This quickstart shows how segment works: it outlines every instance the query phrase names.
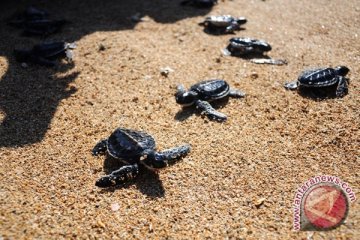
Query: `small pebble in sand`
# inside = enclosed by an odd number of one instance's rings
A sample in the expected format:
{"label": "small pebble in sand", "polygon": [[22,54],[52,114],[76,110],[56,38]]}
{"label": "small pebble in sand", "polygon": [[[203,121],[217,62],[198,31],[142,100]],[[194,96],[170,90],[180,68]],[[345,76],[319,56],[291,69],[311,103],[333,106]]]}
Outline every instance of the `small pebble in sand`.
{"label": "small pebble in sand", "polygon": [[255,201],[255,205],[256,207],[260,207],[264,202],[266,199],[267,198],[261,198]]}
{"label": "small pebble in sand", "polygon": [[251,78],[253,79],[257,79],[259,76],[257,72],[252,72],[250,75]]}
{"label": "small pebble in sand", "polygon": [[144,80],[151,80],[152,76],[148,75],[145,75],[144,78]]}
{"label": "small pebble in sand", "polygon": [[100,220],[97,221],[97,226],[103,228],[105,228],[105,224]]}
{"label": "small pebble in sand", "polygon": [[111,210],[115,212],[119,210],[120,209],[120,205],[117,203],[112,203],[111,206]]}
{"label": "small pebble in sand", "polygon": [[160,71],[161,75],[167,77],[171,72],[175,72],[174,71],[172,68],[168,67],[163,67],[165,68],[161,68]]}
{"label": "small pebble in sand", "polygon": [[100,42],[98,49],[100,51],[102,51],[106,50],[106,47],[101,43]]}

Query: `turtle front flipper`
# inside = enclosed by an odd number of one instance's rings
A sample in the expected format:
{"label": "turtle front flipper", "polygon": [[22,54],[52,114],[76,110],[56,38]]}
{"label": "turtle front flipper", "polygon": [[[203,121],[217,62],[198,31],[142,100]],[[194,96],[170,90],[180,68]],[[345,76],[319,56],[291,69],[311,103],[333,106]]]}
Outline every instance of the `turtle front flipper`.
{"label": "turtle front flipper", "polygon": [[339,97],[344,97],[348,92],[348,83],[346,78],[341,76],[338,76],[338,84],[336,90],[336,96]]}
{"label": "turtle front flipper", "polygon": [[209,103],[205,101],[197,100],[195,103],[198,109],[199,108],[209,119],[214,120],[221,122],[228,120],[226,115],[219,112],[214,109]]}
{"label": "turtle front flipper", "polygon": [[286,82],[284,85],[285,88],[289,90],[294,90],[298,88],[298,82],[296,81],[292,81],[294,82]]}
{"label": "turtle front flipper", "polygon": [[103,177],[102,177],[96,181],[95,185],[99,187],[107,187],[114,186],[119,184],[124,183],[133,179],[137,176],[139,172],[139,168],[137,164],[133,164],[135,165],[130,165],[124,166],[114,171],[110,174]]}
{"label": "turtle front flipper", "polygon": [[230,90],[228,96],[231,97],[236,98],[240,98],[245,97],[245,93],[241,91],[236,89],[230,88]]}
{"label": "turtle front flipper", "polygon": [[190,145],[186,144],[179,147],[176,147],[159,152],[156,152],[148,155],[148,157],[143,161],[144,165],[145,165],[150,168],[162,168],[166,167],[170,162],[170,164],[174,163],[178,160],[185,156],[189,153],[191,149]]}
{"label": "turtle front flipper", "polygon": [[104,154],[107,150],[107,139],[102,139],[102,140],[98,142],[95,146],[92,151],[92,155],[96,156],[100,154]]}
{"label": "turtle front flipper", "polygon": [[281,59],[265,58],[255,58],[250,60],[252,63],[261,64],[279,65],[286,65],[288,63],[287,60]]}
{"label": "turtle front flipper", "polygon": [[155,160],[158,161],[168,161],[177,160],[186,155],[190,152],[191,148],[190,145],[186,144],[179,147],[176,147],[159,152],[155,153]]}

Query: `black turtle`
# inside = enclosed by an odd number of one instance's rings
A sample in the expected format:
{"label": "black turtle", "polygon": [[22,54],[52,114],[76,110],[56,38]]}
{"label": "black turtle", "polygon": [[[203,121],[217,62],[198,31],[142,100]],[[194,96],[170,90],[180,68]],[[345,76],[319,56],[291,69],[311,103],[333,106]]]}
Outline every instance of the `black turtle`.
{"label": "black turtle", "polygon": [[252,54],[258,55],[271,50],[272,49],[270,45],[266,42],[262,40],[255,39],[249,38],[238,37],[234,38],[231,38],[228,45],[225,50],[226,51],[228,52],[228,55],[237,56],[242,56]]}
{"label": "black turtle", "polygon": [[31,7],[27,8],[24,12],[16,16],[15,19],[8,21],[8,24],[15,27],[20,28],[24,30],[23,35],[37,35],[44,36],[52,34],[57,32],[61,29],[63,25],[69,21],[63,20],[51,20],[48,18],[49,14],[45,11],[31,6]]}
{"label": "black turtle", "polygon": [[189,153],[190,149],[190,145],[184,145],[159,152],[155,152],[155,141],[152,136],[144,132],[122,128],[117,128],[109,137],[98,142],[91,152],[94,156],[107,153],[112,157],[120,160],[126,164],[126,165],[99,179],[95,185],[99,187],[106,187],[123,183],[136,177],[139,172],[139,168],[138,164],[142,164],[152,170],[166,167],[168,163],[172,163]]}
{"label": "black turtle", "polygon": [[321,88],[336,85],[336,91],[335,93],[337,97],[342,97],[346,95],[348,91],[348,81],[345,77],[350,69],[345,66],[338,66],[334,68],[322,68],[312,69],[306,70],[300,74],[297,81],[285,83],[284,87],[287,89],[294,90],[298,88],[298,87],[303,88]]}
{"label": "black turtle", "polygon": [[19,13],[16,17],[16,19],[20,21],[20,20],[27,21],[43,19],[47,18],[49,16],[48,12],[42,9],[37,8],[33,6],[29,6],[25,11],[20,14]]}
{"label": "black turtle", "polygon": [[237,56],[243,58],[248,59],[252,62],[258,64],[263,64],[282,65],[287,64],[287,61],[282,59],[273,59],[265,55],[264,53],[269,51],[272,49],[269,43],[268,43],[263,40],[253,39],[251,38],[237,37],[235,38],[231,38],[227,47],[223,50],[223,54],[226,55]]}
{"label": "black turtle", "polygon": [[181,5],[188,5],[193,6],[199,8],[210,8],[217,4],[217,0],[185,0],[181,2]]}
{"label": "black turtle", "polygon": [[223,80],[217,79],[212,80],[202,81],[190,87],[190,91],[186,91],[183,85],[179,85],[177,91],[175,95],[176,101],[179,104],[186,107],[186,106],[197,105],[195,106],[204,112],[207,117],[212,120],[221,121],[227,121],[227,116],[215,110],[209,103],[209,101],[217,100],[222,98],[229,97],[240,98],[246,96],[242,91],[231,88],[227,82]]}
{"label": "black turtle", "polygon": [[57,42],[51,42],[49,43],[45,43],[36,45],[30,50],[19,50],[15,49],[14,51],[15,57],[18,62],[29,62],[45,66],[51,67],[55,65],[55,61],[51,60],[63,55],[67,57],[68,60],[72,60],[73,55],[71,50],[77,47],[75,43]]}
{"label": "black turtle", "polygon": [[220,16],[212,16],[206,17],[204,21],[198,24],[205,26],[206,31],[209,32],[216,32],[214,31],[221,33],[234,33],[235,30],[240,30],[240,25],[244,24],[248,21],[243,17],[235,18],[229,15],[224,15]]}

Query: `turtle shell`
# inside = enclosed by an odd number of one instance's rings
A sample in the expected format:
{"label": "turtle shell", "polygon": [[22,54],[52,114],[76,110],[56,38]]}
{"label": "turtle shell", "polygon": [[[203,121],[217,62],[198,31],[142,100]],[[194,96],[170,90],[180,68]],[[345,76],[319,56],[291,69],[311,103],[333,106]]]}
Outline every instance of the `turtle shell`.
{"label": "turtle shell", "polygon": [[272,49],[270,45],[266,42],[262,40],[255,39],[249,38],[244,38],[238,37],[236,38],[232,38],[229,40],[230,42],[231,47],[236,48],[242,49],[243,48],[253,48],[255,52],[256,51],[262,52],[269,51]]}
{"label": "turtle shell", "polygon": [[323,87],[333,85],[337,83],[338,79],[336,78],[337,74],[334,68],[319,68],[317,69],[312,69],[302,72],[298,79],[298,81],[300,84],[300,86],[311,87]]}
{"label": "turtle shell", "polygon": [[210,16],[206,18],[205,22],[207,22],[214,26],[221,27],[226,27],[230,25],[235,19],[232,17],[228,15],[223,15],[225,16]]}
{"label": "turtle shell", "polygon": [[198,93],[198,97],[199,99],[208,101],[209,100],[214,100],[222,98],[228,95],[230,89],[229,85],[226,81],[218,79],[214,79],[212,80],[208,80],[200,82],[194,85],[190,88],[190,91],[194,91],[194,92]]}
{"label": "turtle shell", "polygon": [[155,141],[152,136],[144,132],[128,129],[121,128],[117,128],[110,136],[108,140],[107,148],[110,155],[115,158],[128,160],[141,158],[140,157],[147,154],[155,149]]}

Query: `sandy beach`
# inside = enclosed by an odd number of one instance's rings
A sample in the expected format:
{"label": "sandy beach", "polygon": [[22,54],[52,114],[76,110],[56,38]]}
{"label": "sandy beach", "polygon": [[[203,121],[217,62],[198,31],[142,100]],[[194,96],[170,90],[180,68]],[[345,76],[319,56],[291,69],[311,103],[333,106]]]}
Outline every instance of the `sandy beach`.
{"label": "sandy beach", "polygon": [[[301,0],[297,1],[275,0],[225,0],[211,9],[200,9],[179,6],[180,1],[157,0],[153,1],[78,1],[1,1],[0,6],[0,150],[0,239],[357,239],[360,235],[360,201],[352,202],[345,223],[332,231],[300,232],[293,230],[293,201],[298,187],[312,177],[320,175],[336,176],[347,183],[359,199],[360,141],[359,127],[360,111],[360,40],[360,2],[356,0]],[[179,162],[156,173],[144,170],[135,180],[115,188],[102,189],[95,186],[95,181],[122,164],[106,156],[92,156],[91,151],[99,140],[108,137],[118,126],[144,131],[154,136],[159,151],[186,143],[192,146],[191,152]],[[225,123],[210,121],[194,108],[183,109],[175,101],[176,86],[181,83],[187,88],[205,79],[224,79],[233,87],[246,92],[245,98],[238,99],[230,98],[213,106],[229,117]],[[349,68],[349,93],[342,98],[313,99],[283,88],[285,82],[295,80],[304,69],[316,67],[334,67],[342,64]],[[72,64],[60,59],[56,67],[48,68],[30,64],[24,68],[13,57],[14,48],[29,48],[42,41],[64,41],[77,43]],[[6,21],[14,12],[22,11],[30,5],[46,9],[53,19],[65,19],[69,21],[60,32],[45,38],[21,36],[21,30],[7,26]],[[230,38],[237,36],[264,39],[273,47],[268,56],[277,59],[286,59],[289,63],[283,66],[254,64],[245,59],[223,55],[221,50],[226,47]],[[248,20],[243,29],[232,35],[213,35],[205,33],[203,27],[198,25],[207,16],[220,14],[243,16]],[[160,73],[165,66],[174,70],[165,76]],[[144,19],[139,22],[131,21],[134,15]]]}

